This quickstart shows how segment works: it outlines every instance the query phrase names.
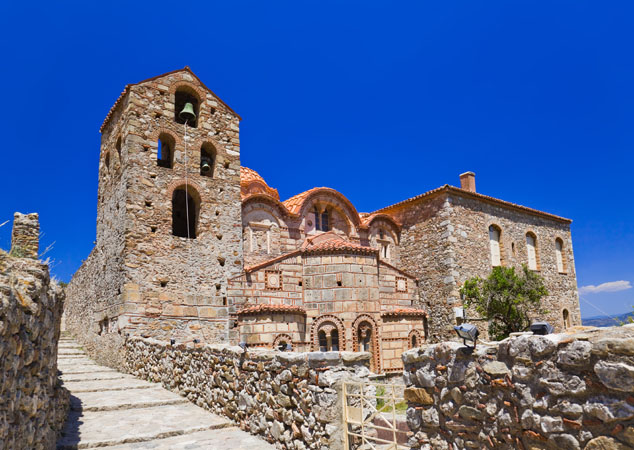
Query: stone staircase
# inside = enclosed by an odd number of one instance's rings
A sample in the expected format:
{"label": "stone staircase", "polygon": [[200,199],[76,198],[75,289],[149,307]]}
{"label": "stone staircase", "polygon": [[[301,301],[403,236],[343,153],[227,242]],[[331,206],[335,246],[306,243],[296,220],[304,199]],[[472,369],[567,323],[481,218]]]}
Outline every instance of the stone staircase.
{"label": "stone staircase", "polygon": [[178,394],[165,390],[158,384],[144,381],[97,364],[89,358],[78,344],[68,337],[60,338],[58,354],[58,368],[65,386],[71,393],[71,408],[60,439],[57,444],[58,450],[100,448],[111,450],[153,449],[157,450],[178,449],[225,449],[240,450],[275,449],[270,444],[238,429],[228,420],[196,406]]}

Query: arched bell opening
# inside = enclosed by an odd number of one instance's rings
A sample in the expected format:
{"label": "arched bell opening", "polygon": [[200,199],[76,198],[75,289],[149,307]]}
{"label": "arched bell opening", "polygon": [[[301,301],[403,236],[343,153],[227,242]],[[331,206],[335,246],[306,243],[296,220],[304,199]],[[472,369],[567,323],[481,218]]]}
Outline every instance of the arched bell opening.
{"label": "arched bell opening", "polygon": [[182,187],[174,190],[172,197],[172,234],[175,236],[195,239],[197,235],[197,223],[200,204],[198,197],[195,192],[191,187]]}

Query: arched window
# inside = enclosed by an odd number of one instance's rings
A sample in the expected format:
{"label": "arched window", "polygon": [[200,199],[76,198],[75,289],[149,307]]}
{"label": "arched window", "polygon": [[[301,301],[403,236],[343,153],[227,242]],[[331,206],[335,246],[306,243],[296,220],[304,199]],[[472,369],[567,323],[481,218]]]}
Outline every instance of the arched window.
{"label": "arched window", "polygon": [[538,270],[539,268],[537,246],[537,239],[534,234],[530,232],[526,234],[526,241],[528,261],[528,265],[529,269],[534,270]]}
{"label": "arched window", "polygon": [[187,103],[191,103],[193,107],[196,119],[190,120],[187,121],[187,125],[196,129],[199,115],[199,107],[200,103],[198,98],[194,91],[186,87],[180,87],[175,93],[175,107],[174,111],[175,115],[175,121],[180,124],[184,124],[185,120],[180,117],[180,113]]}
{"label": "arched window", "polygon": [[292,340],[290,335],[286,334],[281,334],[276,337],[273,343],[273,349],[280,351],[292,351]]}
{"label": "arched window", "polygon": [[215,166],[216,153],[215,149],[212,145],[208,143],[204,143],[201,148],[200,155],[200,175],[209,177],[213,178]]}
{"label": "arched window", "polygon": [[161,133],[158,140],[157,161],[158,166],[168,168],[172,168],[174,155],[175,141],[173,137],[166,133]]}
{"label": "arched window", "polygon": [[415,348],[424,343],[424,340],[418,330],[413,330],[410,332],[409,339],[409,347],[410,349]]}
{"label": "arched window", "polygon": [[325,208],[320,213],[320,208],[315,205],[313,213],[315,217],[315,230],[320,231],[330,231],[330,216],[329,212],[327,208]]}
{"label": "arched window", "polygon": [[175,236],[196,239],[196,224],[198,216],[199,205],[194,198],[191,190],[188,191],[183,187],[174,190],[172,198],[172,234]]}
{"label": "arched window", "polygon": [[319,348],[321,352],[332,351],[339,351],[339,333],[337,327],[333,323],[329,322],[324,322],[320,327],[318,333]]}
{"label": "arched window", "polygon": [[490,254],[492,266],[501,266],[502,264],[501,237],[501,232],[500,228],[492,224],[489,228]]}
{"label": "arched window", "polygon": [[565,256],[563,250],[563,241],[558,237],[555,242],[556,260],[557,265],[557,269],[559,273],[566,273],[566,265]]}
{"label": "arched window", "polygon": [[570,328],[571,327],[571,323],[569,311],[566,309],[565,308],[562,312],[564,327],[564,329]]}

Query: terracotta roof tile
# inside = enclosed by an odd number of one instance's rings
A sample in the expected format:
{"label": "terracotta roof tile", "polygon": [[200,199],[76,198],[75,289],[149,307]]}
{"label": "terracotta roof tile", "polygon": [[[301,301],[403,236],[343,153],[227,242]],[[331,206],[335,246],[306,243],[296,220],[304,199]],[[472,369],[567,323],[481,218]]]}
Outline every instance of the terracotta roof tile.
{"label": "terracotta roof tile", "polygon": [[279,194],[277,189],[271,188],[261,176],[255,171],[249,168],[241,166],[240,169],[240,174],[241,196],[243,200],[252,195],[262,194],[270,196],[279,201]]}
{"label": "terracotta roof tile", "polygon": [[317,190],[322,189],[328,189],[326,188],[322,188],[316,187],[298,194],[282,202],[287,209],[293,214],[299,214],[302,205],[304,201],[309,195]]}
{"label": "terracotta roof tile", "polygon": [[277,304],[260,304],[262,305],[250,306],[245,308],[239,311],[238,315],[254,314],[265,313],[294,313],[307,314],[304,308],[300,306],[293,305]]}
{"label": "terracotta roof tile", "polygon": [[332,231],[307,238],[302,245],[301,251],[305,253],[316,252],[343,251],[352,251],[356,253],[376,254],[378,250],[374,248],[351,242],[346,240]]}
{"label": "terracotta roof tile", "polygon": [[386,316],[417,316],[426,317],[427,313],[423,310],[408,308],[403,308],[397,309],[391,311],[381,312],[381,316],[385,317]]}

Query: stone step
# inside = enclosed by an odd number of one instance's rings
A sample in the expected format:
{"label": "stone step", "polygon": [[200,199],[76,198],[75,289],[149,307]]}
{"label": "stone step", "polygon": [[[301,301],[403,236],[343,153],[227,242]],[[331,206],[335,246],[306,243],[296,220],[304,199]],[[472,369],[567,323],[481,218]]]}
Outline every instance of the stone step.
{"label": "stone step", "polygon": [[232,425],[229,421],[194,405],[188,403],[184,404],[160,406],[148,408],[139,408],[130,410],[90,411],[70,411],[60,439],[56,448],[63,450],[110,446],[118,444],[145,442],[157,439],[193,433],[206,430],[224,428]]}
{"label": "stone step", "polygon": [[99,392],[123,390],[136,389],[146,389],[155,388],[157,384],[134,378],[117,378],[119,379],[102,380],[104,379],[81,381],[64,381],[64,386],[74,394],[85,392]]}
{"label": "stone step", "polygon": [[68,349],[60,348],[62,349],[58,349],[58,356],[61,355],[86,355],[86,353],[80,350],[76,349]]}
{"label": "stone step", "polygon": [[105,372],[100,372],[94,371],[92,372],[86,372],[66,374],[61,377],[64,382],[71,381],[82,381],[103,380],[126,379],[132,378],[127,375],[119,373],[115,371]]}
{"label": "stone step", "polygon": [[128,390],[83,392],[72,391],[71,404],[71,408],[76,411],[105,411],[141,408],[189,403],[186,398],[155,385],[153,388],[132,391]]}
{"label": "stone step", "polygon": [[94,360],[91,359],[85,355],[79,356],[80,357],[72,356],[74,357],[69,357],[62,355],[63,356],[58,356],[58,364],[72,364],[91,363],[95,364]]}
{"label": "stone step", "polygon": [[229,449],[238,450],[274,450],[274,446],[255,436],[248,434],[233,426],[223,429],[199,431],[194,433],[160,439],[149,442],[123,444],[107,447],[107,450],[225,450]]}
{"label": "stone step", "polygon": [[64,375],[71,374],[83,373],[102,372],[116,372],[116,371],[107,367],[96,365],[98,364],[79,364],[81,365],[58,366],[58,370]]}

